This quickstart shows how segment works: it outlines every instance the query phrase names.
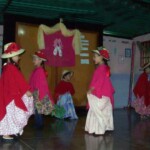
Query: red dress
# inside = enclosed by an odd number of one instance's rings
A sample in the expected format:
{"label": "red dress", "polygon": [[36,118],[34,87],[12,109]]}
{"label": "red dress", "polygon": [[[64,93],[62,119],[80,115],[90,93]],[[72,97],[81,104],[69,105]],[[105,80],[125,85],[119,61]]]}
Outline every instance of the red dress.
{"label": "red dress", "polygon": [[2,120],[6,113],[6,108],[9,103],[14,99],[15,101],[16,106],[25,111],[27,111],[27,109],[25,105],[22,101],[21,99],[22,97],[30,88],[22,74],[15,65],[11,64],[7,64],[7,65],[3,67],[3,70],[2,75],[0,81],[0,89],[1,87],[0,94],[0,105],[2,109],[0,109],[0,120]]}
{"label": "red dress", "polygon": [[144,102],[146,106],[150,105],[150,81],[148,81],[148,74],[144,72],[140,75],[140,76],[133,90],[134,93],[136,97],[140,97],[138,98],[144,97]]}
{"label": "red dress", "polygon": [[29,116],[32,114],[33,110],[33,99],[28,97],[27,97],[26,93],[30,88],[28,84],[20,71],[14,64],[8,63],[3,68],[1,77],[0,82],[0,135],[9,135],[19,133],[27,123]]}
{"label": "red dress", "polygon": [[65,80],[61,80],[58,85],[57,85],[55,89],[55,93],[54,98],[55,96],[55,100],[59,100],[58,99],[59,96],[64,94],[68,92],[72,95],[74,95],[75,91],[73,86],[72,83],[64,81]]}

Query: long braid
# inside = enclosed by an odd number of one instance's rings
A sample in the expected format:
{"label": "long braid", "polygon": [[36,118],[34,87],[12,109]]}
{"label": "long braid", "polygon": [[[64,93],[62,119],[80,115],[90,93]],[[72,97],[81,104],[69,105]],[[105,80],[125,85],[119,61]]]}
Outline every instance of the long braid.
{"label": "long braid", "polygon": [[103,60],[104,64],[108,66],[108,60],[107,60],[103,58]]}
{"label": "long braid", "polygon": [[47,76],[48,78],[48,73],[45,68],[45,63],[46,62],[42,61],[41,65],[44,70],[46,78]]}
{"label": "long braid", "polygon": [[107,67],[107,71],[106,75],[110,77],[111,75],[110,68],[108,64],[108,60],[107,60],[103,58],[103,61],[104,63]]}

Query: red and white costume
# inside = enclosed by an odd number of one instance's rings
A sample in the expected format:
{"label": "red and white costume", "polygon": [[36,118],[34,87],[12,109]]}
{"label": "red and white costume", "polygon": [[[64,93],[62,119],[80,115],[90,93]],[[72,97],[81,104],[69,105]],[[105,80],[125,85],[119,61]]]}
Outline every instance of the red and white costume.
{"label": "red and white costume", "polygon": [[147,73],[145,72],[143,72],[139,77],[137,82],[133,90],[134,93],[136,97],[136,100],[132,102],[132,106],[134,107],[136,112],[141,115],[150,115],[150,81]]}
{"label": "red and white costume", "polygon": [[2,75],[0,81],[0,115],[0,135],[8,135],[17,134],[21,132],[26,124],[27,124],[28,119],[33,112],[33,102],[32,97],[30,98],[25,94],[30,88],[23,76],[16,66],[12,64],[8,64],[4,66],[3,69]]}

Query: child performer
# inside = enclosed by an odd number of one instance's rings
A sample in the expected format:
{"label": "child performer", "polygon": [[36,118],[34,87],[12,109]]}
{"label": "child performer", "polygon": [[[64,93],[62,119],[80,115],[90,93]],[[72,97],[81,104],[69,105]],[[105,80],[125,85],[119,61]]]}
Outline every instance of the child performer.
{"label": "child performer", "polygon": [[114,98],[113,100],[114,89],[111,82],[110,77],[110,69],[107,63],[107,62],[109,59],[109,54],[107,50],[105,48],[101,47],[100,48],[99,50],[94,50],[92,51],[94,55],[93,58],[95,65],[97,65],[97,67],[95,71],[94,72],[89,88],[87,95],[88,100],[89,104],[89,108],[86,121],[85,130],[86,131],[91,134],[97,134],[102,135],[106,132],[104,131],[110,130],[110,131],[114,130],[113,121],[113,112]]}
{"label": "child performer", "polygon": [[72,98],[72,95],[74,95],[75,91],[73,86],[71,82],[70,81],[73,75],[73,72],[68,70],[64,70],[62,74],[62,76],[61,80],[58,84],[55,89],[55,96],[54,96],[57,102],[58,107],[59,106],[63,106],[66,112],[63,118],[78,119],[77,115],[76,114]]}
{"label": "child performer", "polygon": [[133,90],[134,93],[136,97],[136,99],[137,100],[133,101],[132,105],[135,109],[136,112],[141,115],[141,118],[145,118],[145,117],[150,115],[150,62],[148,63],[147,63],[143,66],[142,71],[143,69],[143,72],[139,77],[137,82]]}
{"label": "child performer", "polygon": [[19,55],[23,53],[25,49],[20,49],[16,43],[12,42],[13,43],[9,43],[4,46],[4,52],[1,57],[7,59],[7,63],[3,66],[2,73],[0,81],[0,136],[1,134],[4,140],[13,140],[13,135],[22,134],[24,126],[27,125],[27,122],[30,116],[33,112],[33,100],[31,92],[29,90],[30,88],[22,74],[19,69],[18,63],[19,59]]}
{"label": "child performer", "polygon": [[[32,90],[35,104],[35,120],[36,128],[42,128],[43,126],[43,119],[42,114],[48,115],[49,114],[52,112],[53,106],[54,103],[50,92],[49,89],[46,77],[47,77],[47,74],[45,70],[44,63],[46,61],[46,57],[41,49],[40,51],[36,52],[35,53],[33,56],[33,61],[35,68],[32,73],[30,79],[29,84],[30,82],[31,90]],[[43,109],[44,107],[44,111]]]}

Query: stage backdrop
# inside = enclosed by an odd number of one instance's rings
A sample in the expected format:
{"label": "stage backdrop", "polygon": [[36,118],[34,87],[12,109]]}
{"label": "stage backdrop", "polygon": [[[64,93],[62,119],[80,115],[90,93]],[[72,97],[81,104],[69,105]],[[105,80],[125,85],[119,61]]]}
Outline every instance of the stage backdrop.
{"label": "stage backdrop", "polygon": [[[76,106],[85,106],[86,102],[86,94],[91,77],[92,74],[94,69],[94,65],[92,61],[92,54],[90,50],[91,50],[95,49],[98,45],[98,39],[99,35],[98,32],[94,31],[81,31],[81,39],[82,47],[80,53],[81,54],[75,55],[75,66],[71,67],[54,67],[50,66],[46,67],[47,70],[49,75],[48,76],[48,83],[50,88],[53,94],[54,88],[61,78],[61,74],[64,69],[68,69],[74,71],[74,75],[71,81],[73,83],[76,92],[74,96],[74,102]],[[20,63],[21,69],[27,80],[28,80],[31,73],[34,67],[32,61],[32,54],[36,51],[38,50],[37,37],[38,29],[39,25],[28,24],[24,23],[18,23],[20,22],[16,23],[16,42],[27,51],[21,56],[21,61]]]}

